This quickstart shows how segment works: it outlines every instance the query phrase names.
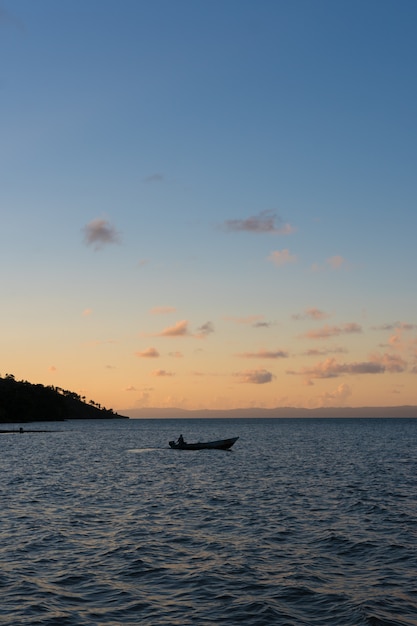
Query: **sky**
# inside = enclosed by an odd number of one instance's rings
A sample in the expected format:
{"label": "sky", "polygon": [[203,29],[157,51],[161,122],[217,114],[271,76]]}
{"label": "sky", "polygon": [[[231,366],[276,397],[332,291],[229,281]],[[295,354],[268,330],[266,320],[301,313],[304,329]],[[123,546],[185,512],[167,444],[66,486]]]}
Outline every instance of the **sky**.
{"label": "sky", "polygon": [[413,0],[34,0],[0,0],[0,289],[0,375],[71,390],[114,410],[148,407],[178,407],[188,409],[227,409],[247,407],[387,406],[417,404],[417,173],[417,3]]}

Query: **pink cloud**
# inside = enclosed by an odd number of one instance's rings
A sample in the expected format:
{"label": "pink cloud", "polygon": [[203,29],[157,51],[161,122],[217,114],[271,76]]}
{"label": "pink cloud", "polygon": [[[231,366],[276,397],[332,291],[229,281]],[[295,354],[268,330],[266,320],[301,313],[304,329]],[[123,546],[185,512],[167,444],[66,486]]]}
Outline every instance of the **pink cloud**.
{"label": "pink cloud", "polygon": [[262,349],[254,353],[250,352],[242,353],[238,354],[238,356],[246,358],[272,359],[288,358],[288,352],[282,350],[272,351]]}
{"label": "pink cloud", "polygon": [[296,314],[292,315],[292,319],[297,320],[309,319],[316,320],[321,320],[330,317],[330,315],[318,309],[313,307],[305,310],[303,314]]}
{"label": "pink cloud", "polygon": [[143,358],[158,358],[160,355],[156,348],[152,347],[150,347],[144,350],[145,351],[135,352],[136,356]]}
{"label": "pink cloud", "polygon": [[333,358],[329,358],[324,361],[319,363],[312,367],[303,367],[298,372],[292,371],[287,371],[287,374],[294,374],[304,376],[307,380],[318,379],[334,378],[345,375],[380,374],[385,372],[394,373],[399,373],[405,370],[407,365],[405,361],[399,357],[394,355],[385,354],[383,355],[377,354],[371,355],[369,360],[364,362],[343,363],[339,363]]}
{"label": "pink cloud", "polygon": [[268,260],[272,262],[275,266],[280,267],[291,263],[295,263],[297,260],[297,255],[291,255],[288,249],[284,249],[280,251],[278,250],[274,251],[269,255]]}
{"label": "pink cloud", "polygon": [[257,370],[246,370],[235,374],[236,377],[239,378],[239,382],[243,383],[258,384],[264,384],[272,382],[274,375],[270,372],[265,369],[259,369]]}
{"label": "pink cloud", "polygon": [[183,320],[178,322],[174,326],[168,327],[161,332],[158,336],[169,337],[185,336],[188,335],[188,320]]}
{"label": "pink cloud", "polygon": [[174,373],[161,369],[157,369],[152,372],[151,375],[157,377],[171,377],[175,375]]}
{"label": "pink cloud", "polygon": [[352,392],[350,386],[342,382],[333,392],[326,392],[320,395],[319,398],[322,406],[338,406],[342,405],[346,402],[347,398],[351,396]]}
{"label": "pink cloud", "polygon": [[287,235],[292,233],[295,229],[288,223],[284,223],[282,219],[276,213],[269,211],[262,211],[257,215],[244,219],[227,220],[223,225],[223,229],[228,232],[248,232],[266,234],[264,233]]}
{"label": "pink cloud", "polygon": [[304,337],[312,339],[322,339],[340,335],[344,334],[361,333],[363,328],[357,323],[351,322],[352,323],[347,323],[341,326],[332,326],[326,325],[320,329],[311,330],[306,333]]}

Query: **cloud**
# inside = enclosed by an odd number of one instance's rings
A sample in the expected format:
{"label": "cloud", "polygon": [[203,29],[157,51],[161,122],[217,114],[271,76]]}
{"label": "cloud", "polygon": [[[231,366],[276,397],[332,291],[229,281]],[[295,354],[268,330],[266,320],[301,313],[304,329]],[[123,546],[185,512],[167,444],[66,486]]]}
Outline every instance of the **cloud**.
{"label": "cloud", "polygon": [[158,369],[151,372],[151,375],[155,377],[170,377],[175,376],[175,374],[166,370]]}
{"label": "cloud", "polygon": [[333,270],[337,270],[347,266],[347,262],[343,257],[339,255],[335,255],[325,260],[325,264],[321,265],[317,263],[314,263],[311,268],[311,271],[315,272],[322,271],[328,269]]}
{"label": "cloud", "polygon": [[143,182],[148,183],[159,183],[164,181],[164,176],[160,173],[155,173],[148,176],[143,179]]}
{"label": "cloud", "polygon": [[407,362],[403,358],[397,354],[393,354],[383,353],[385,354],[374,353],[371,357],[372,360],[382,366],[387,371],[391,373],[400,373],[406,370],[407,366]]}
{"label": "cloud", "polygon": [[138,390],[133,386],[132,385],[127,387],[124,390],[124,391],[129,392],[134,392]]}
{"label": "cloud", "polygon": [[378,330],[387,331],[398,330],[409,331],[417,328],[417,324],[396,321],[398,322],[391,323],[387,323],[379,326],[376,326],[372,327],[372,330]]}
{"label": "cloud", "polygon": [[87,317],[91,315],[93,311],[91,308],[89,308],[85,309],[82,313],[82,316],[85,317]]}
{"label": "cloud", "polygon": [[289,224],[284,222],[276,213],[269,211],[261,211],[258,215],[243,219],[228,220],[224,222],[223,229],[227,232],[245,232],[266,234],[265,233],[288,235],[294,232],[294,228]]}
{"label": "cloud", "polygon": [[327,265],[328,265],[333,269],[339,269],[344,263],[345,265],[345,259],[339,255],[338,255],[331,257],[326,260]]}
{"label": "cloud", "polygon": [[48,367],[48,371],[52,373],[56,372],[57,370],[56,366],[52,365]]}
{"label": "cloud", "polygon": [[187,336],[189,334],[188,329],[188,320],[183,320],[178,322],[173,326],[166,328],[158,334],[158,336],[169,337]]}
{"label": "cloud", "polygon": [[323,406],[338,406],[342,405],[346,402],[347,398],[351,396],[352,392],[350,386],[345,383],[341,383],[334,392],[326,392],[319,396],[321,402]]}
{"label": "cloud", "polygon": [[247,358],[271,359],[288,358],[288,352],[282,350],[272,351],[262,349],[257,352],[253,353],[251,352],[241,353],[236,356]]}
{"label": "cloud", "polygon": [[297,262],[297,255],[291,255],[288,249],[284,249],[280,251],[278,250],[274,251],[268,256],[268,260],[278,267],[280,267],[288,264]]}
{"label": "cloud", "polygon": [[258,369],[256,370],[247,370],[233,374],[238,378],[240,383],[260,384],[264,384],[272,382],[274,375],[270,372],[265,369]]}
{"label": "cloud", "polygon": [[264,315],[249,315],[251,316],[242,317],[224,316],[222,320],[233,322],[240,325],[251,325],[256,326],[261,324],[261,320],[263,320]]}
{"label": "cloud", "polygon": [[297,320],[311,319],[314,320],[321,320],[330,317],[330,315],[324,312],[319,309],[313,307],[305,310],[302,314],[296,314],[292,315],[292,319]]}
{"label": "cloud", "polygon": [[213,333],[214,331],[214,327],[212,323],[213,322],[208,321],[197,329],[197,332],[195,336],[198,338],[204,338]]}
{"label": "cloud", "polygon": [[175,312],[177,308],[170,306],[156,306],[151,309],[150,312],[153,315],[163,315]]}
{"label": "cloud", "polygon": [[169,352],[168,355],[175,358],[183,358],[184,354],[178,351],[173,351],[175,352]]}
{"label": "cloud", "polygon": [[110,223],[106,220],[97,218],[87,224],[84,228],[85,241],[87,245],[93,245],[96,250],[100,249],[105,245],[120,243],[120,235]]}
{"label": "cloud", "polygon": [[160,355],[156,348],[153,347],[149,347],[143,351],[135,352],[136,356],[143,358],[158,358]]}
{"label": "cloud", "polygon": [[287,371],[288,374],[304,376],[309,382],[312,379],[319,379],[334,378],[345,375],[377,374],[381,374],[385,372],[394,373],[399,373],[405,370],[407,366],[406,362],[398,356],[385,353],[384,355],[376,354],[371,355],[368,361],[363,362],[343,363],[336,362],[335,358],[329,358],[324,361],[319,363],[312,367],[305,367],[297,372],[293,371]]}
{"label": "cloud", "polygon": [[310,349],[303,353],[304,356],[325,356],[329,354],[343,354],[347,353],[347,349],[340,347],[334,347],[336,348],[320,349]]}
{"label": "cloud", "polygon": [[344,334],[362,333],[362,328],[358,323],[350,322],[352,323],[347,323],[340,326],[332,326],[326,325],[322,328],[308,331],[303,337],[311,339],[323,339]]}

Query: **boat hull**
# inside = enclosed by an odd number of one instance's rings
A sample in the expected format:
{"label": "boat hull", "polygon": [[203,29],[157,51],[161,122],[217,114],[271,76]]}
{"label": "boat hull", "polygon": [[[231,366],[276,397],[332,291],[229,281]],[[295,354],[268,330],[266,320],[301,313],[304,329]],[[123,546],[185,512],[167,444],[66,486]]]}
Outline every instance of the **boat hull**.
{"label": "boat hull", "polygon": [[236,437],[227,439],[208,442],[186,443],[180,444],[170,440],[169,444],[172,449],[187,450],[217,449],[222,450],[228,450],[232,447],[239,437]]}

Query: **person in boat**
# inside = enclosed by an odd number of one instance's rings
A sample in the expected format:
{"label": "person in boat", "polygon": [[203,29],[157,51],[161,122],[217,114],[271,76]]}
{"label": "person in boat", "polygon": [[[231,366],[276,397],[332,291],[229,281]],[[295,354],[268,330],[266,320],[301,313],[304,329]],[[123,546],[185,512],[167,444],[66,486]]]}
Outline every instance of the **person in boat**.
{"label": "person in boat", "polygon": [[181,433],[177,441],[178,445],[182,445],[186,443],[184,439],[182,434]]}

